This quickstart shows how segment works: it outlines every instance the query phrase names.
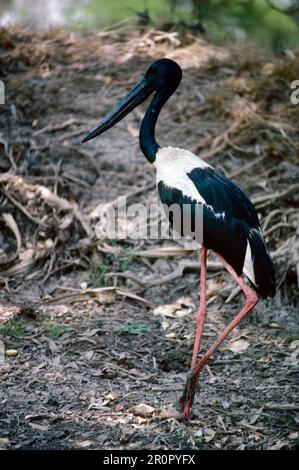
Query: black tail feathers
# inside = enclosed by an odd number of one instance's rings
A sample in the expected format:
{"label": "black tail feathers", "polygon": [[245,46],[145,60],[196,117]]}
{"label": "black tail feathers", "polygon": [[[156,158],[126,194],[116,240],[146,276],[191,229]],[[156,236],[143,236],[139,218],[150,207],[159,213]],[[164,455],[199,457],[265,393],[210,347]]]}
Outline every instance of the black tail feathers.
{"label": "black tail feathers", "polygon": [[254,286],[257,291],[263,298],[272,297],[275,295],[276,289],[276,284],[275,273],[273,263],[269,254],[267,247],[260,229],[251,229],[250,232],[249,240],[253,262],[253,266],[255,281]]}

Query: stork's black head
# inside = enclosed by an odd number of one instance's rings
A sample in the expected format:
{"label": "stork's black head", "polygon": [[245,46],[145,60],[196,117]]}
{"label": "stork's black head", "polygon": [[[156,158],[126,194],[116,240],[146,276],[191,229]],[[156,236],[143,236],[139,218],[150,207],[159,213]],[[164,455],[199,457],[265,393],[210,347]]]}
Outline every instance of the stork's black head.
{"label": "stork's black head", "polygon": [[164,58],[154,62],[148,69],[146,73],[144,78],[153,84],[155,90],[159,91],[165,89],[172,88],[175,90],[178,86],[182,78],[182,70],[180,66],[175,62],[170,59]]}
{"label": "stork's black head", "polygon": [[169,97],[177,89],[182,77],[182,71],[179,65],[175,62],[167,58],[163,58],[151,64],[144,76],[133,88],[103,119],[92,131],[88,133],[82,141],[82,143],[87,141],[101,134],[113,126],[122,119],[137,106],[147,99],[154,91],[158,92],[168,92]]}

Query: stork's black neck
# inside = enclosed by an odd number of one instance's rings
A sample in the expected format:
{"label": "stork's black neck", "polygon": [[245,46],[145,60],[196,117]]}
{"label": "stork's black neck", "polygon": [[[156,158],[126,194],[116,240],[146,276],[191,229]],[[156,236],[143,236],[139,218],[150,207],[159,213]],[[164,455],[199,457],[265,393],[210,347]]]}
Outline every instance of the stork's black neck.
{"label": "stork's black neck", "polygon": [[141,149],[147,159],[152,164],[155,160],[157,152],[161,146],[155,141],[155,128],[158,117],[161,110],[164,105],[169,98],[175,90],[169,89],[165,89],[162,91],[158,91],[154,96],[147,110],[142,122],[139,135],[139,141]]}

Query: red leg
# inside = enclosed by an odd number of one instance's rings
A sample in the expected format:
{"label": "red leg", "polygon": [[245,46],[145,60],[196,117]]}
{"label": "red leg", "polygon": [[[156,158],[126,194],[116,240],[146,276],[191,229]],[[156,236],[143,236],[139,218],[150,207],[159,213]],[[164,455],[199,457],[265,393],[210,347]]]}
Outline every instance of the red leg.
{"label": "red leg", "polygon": [[190,410],[193,403],[196,387],[198,383],[200,371],[208,361],[211,356],[229,334],[247,314],[251,311],[258,301],[258,296],[244,281],[242,277],[239,277],[233,269],[222,257],[218,255],[221,260],[228,271],[240,286],[242,289],[246,297],[246,304],[240,312],[225,329],[214,344],[209,349],[202,359],[195,366],[188,377],[184,392],[180,402],[183,408],[183,418],[188,418],[190,415]]}
{"label": "red leg", "polygon": [[198,313],[196,318],[197,320],[197,327],[192,359],[191,368],[192,369],[194,368],[197,362],[202,334],[202,332],[206,316],[206,273],[207,253],[208,249],[202,246],[201,257],[201,281],[200,279],[201,289],[200,304]]}
{"label": "red leg", "polygon": [[[203,328],[206,316],[206,271],[207,255],[208,251],[206,247],[202,247],[201,254],[201,272],[200,287],[201,291],[200,298],[200,304],[197,316],[196,315],[197,322],[197,326],[195,339],[192,358],[191,367],[191,371],[193,370],[197,363],[201,340]],[[190,419],[190,411],[191,407],[187,405],[184,409],[182,419]],[[184,405],[184,403],[181,403],[181,399],[179,404]]]}

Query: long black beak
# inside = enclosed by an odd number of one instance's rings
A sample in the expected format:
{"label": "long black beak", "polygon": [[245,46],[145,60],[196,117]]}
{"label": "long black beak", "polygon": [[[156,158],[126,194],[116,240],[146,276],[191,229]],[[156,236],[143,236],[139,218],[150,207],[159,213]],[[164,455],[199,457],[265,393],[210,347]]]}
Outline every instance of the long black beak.
{"label": "long black beak", "polygon": [[128,93],[103,119],[98,125],[87,134],[81,142],[82,143],[86,142],[101,134],[112,127],[127,115],[131,111],[140,104],[147,99],[154,90],[153,84],[146,78],[142,78]]}

